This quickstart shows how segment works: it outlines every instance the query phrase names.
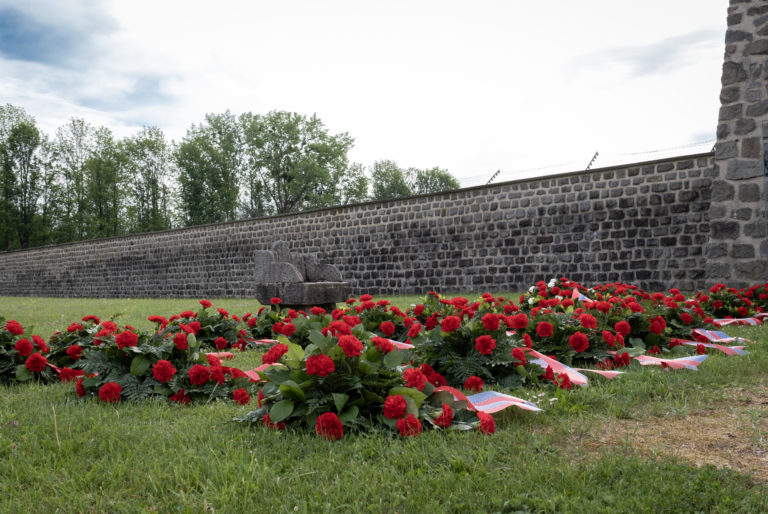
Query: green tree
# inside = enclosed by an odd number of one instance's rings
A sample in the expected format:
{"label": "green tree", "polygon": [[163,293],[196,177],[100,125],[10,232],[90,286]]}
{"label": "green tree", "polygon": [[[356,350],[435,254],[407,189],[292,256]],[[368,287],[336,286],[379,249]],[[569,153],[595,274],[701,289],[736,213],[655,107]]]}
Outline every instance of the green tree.
{"label": "green tree", "polygon": [[126,157],[126,175],[129,185],[126,201],[126,214],[129,232],[144,232],[161,230],[171,228],[172,215],[171,210],[171,190],[167,183],[169,176],[171,161],[171,153],[162,131],[155,127],[145,127],[137,134],[122,141],[122,147]]}
{"label": "green tree", "polygon": [[180,197],[182,216],[187,225],[236,220],[239,194],[239,180],[242,166],[241,131],[236,119],[228,110],[225,114],[207,114],[204,123],[189,129],[185,137],[174,152],[174,159],[179,170]]}
{"label": "green tree", "polygon": [[412,194],[408,178],[406,172],[398,166],[396,162],[389,160],[381,160],[374,163],[372,169],[372,199],[377,200],[407,196]]}
{"label": "green tree", "polygon": [[396,162],[389,160],[376,161],[372,168],[372,198],[376,200],[422,194],[436,193],[460,188],[459,182],[446,170],[436,167],[424,170],[415,168],[409,168],[405,170],[399,167]]}
{"label": "green tree", "polygon": [[59,199],[60,218],[57,228],[56,241],[63,242],[83,239],[88,235],[87,192],[85,167],[94,150],[95,140],[95,131],[91,125],[79,118],[71,118],[67,124],[57,130],[56,137],[52,147],[53,151],[52,157],[61,193]]}
{"label": "green tree", "polygon": [[84,175],[86,194],[85,210],[86,216],[86,234],[88,238],[96,238],[113,236],[121,234],[124,230],[121,221],[124,209],[125,190],[127,185],[123,175],[127,163],[125,154],[118,145],[109,129],[102,127],[95,131],[93,148],[84,166]]}
{"label": "green tree", "polygon": [[35,120],[21,108],[9,104],[0,107],[0,249],[24,248],[44,242],[49,229],[39,214],[38,201],[45,187],[45,164],[42,149],[44,138],[38,129]]}
{"label": "green tree", "polygon": [[409,170],[409,175],[413,194],[429,194],[458,189],[460,185],[456,178],[446,170],[435,166],[434,168],[422,170],[413,168]]}
{"label": "green tree", "polygon": [[[265,214],[273,213],[280,214],[339,204],[342,199],[342,192],[340,188],[349,172],[347,154],[354,141],[347,133],[330,135],[316,115],[310,117],[282,111],[273,111],[265,115],[243,114],[240,119],[242,125],[247,162],[245,181],[252,188],[246,192],[250,197],[246,203],[250,206],[262,206]],[[260,194],[264,199],[254,199],[254,194]]]}

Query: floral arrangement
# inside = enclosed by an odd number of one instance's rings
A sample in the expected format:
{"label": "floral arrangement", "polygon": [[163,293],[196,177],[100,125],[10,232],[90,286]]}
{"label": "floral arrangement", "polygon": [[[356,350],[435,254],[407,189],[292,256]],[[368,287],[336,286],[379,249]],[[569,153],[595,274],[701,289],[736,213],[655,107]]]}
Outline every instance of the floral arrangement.
{"label": "floral arrangement", "polygon": [[29,337],[24,337],[25,333],[23,326],[15,320],[6,320],[0,316],[0,383],[22,382],[35,380],[41,382],[51,382],[56,380],[56,375],[53,369],[48,365],[48,361],[45,355],[48,351],[48,347],[45,341],[38,335],[33,335]]}
{"label": "floral arrangement", "polygon": [[[702,292],[697,293],[696,299],[704,310],[709,313],[714,318],[723,318],[734,317],[745,318],[755,313],[753,303],[743,290],[740,291],[733,288],[729,288],[722,284],[717,284],[709,289],[709,294]],[[753,292],[753,297],[755,289],[750,288]]]}
{"label": "floral arrangement", "polygon": [[224,366],[214,354],[205,354],[200,351],[200,343],[192,331],[180,331],[173,334],[166,329],[152,334],[138,334],[129,327],[96,338],[99,344],[84,350],[76,365],[85,373],[77,379],[76,390],[78,397],[93,396],[105,402],[117,402],[122,399],[140,400],[152,397],[163,398],[181,404],[214,399],[232,399],[243,405],[250,401],[249,391],[254,392],[255,386],[241,370]]}
{"label": "floral arrangement", "polygon": [[321,436],[333,440],[341,438],[346,431],[378,430],[396,433],[403,437],[419,435],[425,427],[470,429],[474,424],[487,433],[492,433],[492,417],[467,410],[466,403],[458,402],[450,394],[437,390],[420,368],[401,367],[405,354],[397,350],[389,339],[373,335],[359,322],[351,324],[343,320],[330,321],[326,331],[311,329],[308,333],[309,344],[305,348],[290,342],[280,342],[262,356],[266,368],[258,373],[265,382],[258,395],[258,409],[236,420],[257,423],[276,430],[291,426],[310,426]]}

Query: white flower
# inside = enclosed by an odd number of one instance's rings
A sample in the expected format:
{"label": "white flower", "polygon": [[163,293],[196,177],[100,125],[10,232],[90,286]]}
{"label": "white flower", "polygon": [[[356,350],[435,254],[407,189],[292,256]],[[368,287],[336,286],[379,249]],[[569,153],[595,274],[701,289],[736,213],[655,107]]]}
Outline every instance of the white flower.
{"label": "white flower", "polygon": [[551,288],[555,286],[556,284],[556,279],[553,278],[548,284],[548,288]]}
{"label": "white flower", "polygon": [[532,305],[534,303],[534,299],[533,298],[529,298],[528,301],[529,305]]}
{"label": "white flower", "polygon": [[535,286],[531,286],[529,289],[529,293],[534,293],[535,289],[536,289]]}

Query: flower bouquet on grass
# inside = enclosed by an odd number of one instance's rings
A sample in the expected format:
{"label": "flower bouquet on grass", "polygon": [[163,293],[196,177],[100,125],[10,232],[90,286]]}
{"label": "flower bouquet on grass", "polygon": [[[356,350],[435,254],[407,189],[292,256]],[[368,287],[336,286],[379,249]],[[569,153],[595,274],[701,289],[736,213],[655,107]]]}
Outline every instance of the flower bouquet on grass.
{"label": "flower bouquet on grass", "polygon": [[129,327],[96,339],[100,343],[84,350],[76,365],[86,374],[77,380],[76,391],[79,397],[94,396],[105,402],[116,402],[122,400],[167,399],[177,403],[186,404],[196,401],[209,401],[213,399],[232,399],[241,404],[250,402],[249,390],[254,393],[255,386],[240,369],[223,366],[216,356],[201,353],[200,344],[191,328],[174,333],[168,331],[173,326],[167,326],[163,331],[149,334],[138,334]]}
{"label": "flower bouquet on grass", "polygon": [[703,309],[714,318],[745,318],[753,315],[755,311],[752,300],[746,296],[743,295],[744,291],[740,291],[733,288],[728,288],[723,284],[716,284],[709,289],[709,296],[703,292],[699,292],[696,296],[696,298]]}
{"label": "flower bouquet on grass", "polygon": [[746,298],[750,299],[754,307],[756,312],[763,313],[768,312],[768,283],[752,286],[742,295]]}
{"label": "flower bouquet on grass", "polygon": [[47,344],[40,336],[32,335],[31,339],[24,336],[24,329],[21,324],[14,320],[6,320],[0,316],[0,383],[24,382],[34,380],[42,382],[51,382],[56,380],[56,373],[48,364],[48,360],[45,355],[49,350]]}
{"label": "flower bouquet on grass", "polygon": [[406,354],[395,349],[388,339],[370,335],[360,323],[350,326],[342,321],[324,331],[311,329],[308,336],[310,342],[305,348],[284,340],[264,354],[264,363],[270,365],[259,372],[264,384],[258,395],[258,408],[236,421],[257,423],[273,429],[282,429],[288,426],[308,426],[321,436],[332,440],[341,438],[346,431],[377,430],[398,433],[403,437],[419,435],[425,427],[469,429],[481,422],[478,415],[467,410],[466,402],[458,402],[449,393],[437,391],[420,369],[400,367]]}
{"label": "flower bouquet on grass", "polygon": [[221,351],[231,348],[239,348],[244,351],[251,344],[252,340],[247,330],[247,323],[252,317],[251,312],[244,315],[242,319],[235,315],[231,316],[224,308],[213,310],[211,302],[204,300],[199,300],[201,307],[198,311],[186,310],[167,319],[161,316],[149,316],[148,320],[157,324],[158,332],[166,333],[176,333],[193,328],[196,337],[201,347]]}

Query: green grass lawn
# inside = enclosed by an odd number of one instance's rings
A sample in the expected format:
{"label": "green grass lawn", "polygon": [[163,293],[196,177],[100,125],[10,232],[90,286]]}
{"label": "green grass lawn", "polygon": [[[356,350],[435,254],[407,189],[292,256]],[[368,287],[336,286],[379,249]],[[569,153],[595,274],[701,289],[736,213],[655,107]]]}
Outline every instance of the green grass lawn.
{"label": "green grass lawn", "polygon": [[[228,402],[188,407],[163,402],[107,404],[77,400],[72,384],[4,386],[0,398],[0,512],[143,512],[148,511],[217,512],[572,512],[768,512],[767,468],[744,469],[735,453],[730,467],[698,466],[672,453],[667,445],[639,433],[636,426],[662,430],[666,423],[691,419],[691,444],[708,429],[695,424],[702,412],[711,418],[736,413],[740,421],[721,444],[741,443],[764,457],[768,451],[768,403],[744,403],[750,398],[768,398],[768,327],[730,328],[727,332],[760,341],[743,357],[729,357],[713,353],[698,369],[665,372],[654,367],[634,369],[610,382],[591,377],[590,385],[556,396],[551,389],[512,391],[520,397],[533,397],[546,412],[536,414],[510,408],[496,415],[497,433],[489,437],[476,432],[426,432],[418,438],[403,440],[379,434],[348,435],[333,444],[310,433],[293,431],[279,432],[233,423],[232,418],[251,410]],[[121,322],[148,329],[147,314],[169,314],[198,306],[195,300],[101,300],[0,298],[0,315],[34,327],[44,337],[89,313],[105,317],[122,311]],[[213,303],[238,315],[259,308],[252,300],[220,300]],[[230,364],[247,370],[261,362],[257,353],[239,354]],[[419,297],[390,299],[403,309]]]}

